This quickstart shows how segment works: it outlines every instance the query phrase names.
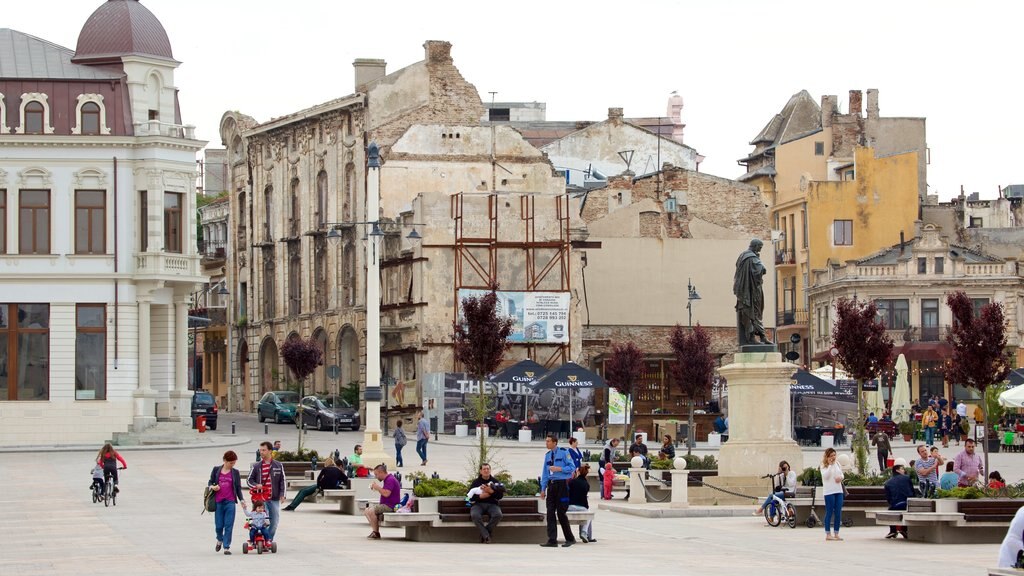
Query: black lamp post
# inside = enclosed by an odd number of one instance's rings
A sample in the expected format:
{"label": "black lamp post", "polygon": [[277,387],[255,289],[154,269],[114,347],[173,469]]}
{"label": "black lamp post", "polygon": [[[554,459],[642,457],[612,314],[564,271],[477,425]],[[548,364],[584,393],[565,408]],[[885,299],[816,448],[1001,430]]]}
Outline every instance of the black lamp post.
{"label": "black lamp post", "polygon": [[695,287],[692,282],[688,277],[687,309],[688,311],[688,326],[692,328],[692,304],[694,300],[700,300],[701,298],[697,292]]}

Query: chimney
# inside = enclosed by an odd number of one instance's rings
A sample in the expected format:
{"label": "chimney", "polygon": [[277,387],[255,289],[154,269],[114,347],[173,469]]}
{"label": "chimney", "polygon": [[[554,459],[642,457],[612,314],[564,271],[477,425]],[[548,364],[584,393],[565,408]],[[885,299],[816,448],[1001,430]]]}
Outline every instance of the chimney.
{"label": "chimney", "polygon": [[621,121],[623,118],[623,108],[619,107],[609,107],[608,110],[608,120],[615,121]]}
{"label": "chimney", "polygon": [[904,253],[905,236],[904,231],[901,230],[900,235],[900,255],[903,255]]}
{"label": "chimney", "polygon": [[364,92],[368,84],[385,76],[386,74],[386,62],[382,59],[374,59],[358,58],[353,63],[354,70],[355,92]]}
{"label": "chimney", "polygon": [[849,114],[855,114],[858,116],[862,116],[862,92],[859,90],[849,90]]}
{"label": "chimney", "polygon": [[823,95],[821,103],[821,123],[823,128],[832,126],[832,119],[837,110],[837,96],[833,95]]}
{"label": "chimney", "polygon": [[866,92],[866,110],[867,118],[877,120],[879,117],[878,89],[868,89]]}
{"label": "chimney", "polygon": [[443,64],[451,64],[453,61],[451,55],[451,43],[445,41],[429,40],[424,43],[426,60],[428,63]]}

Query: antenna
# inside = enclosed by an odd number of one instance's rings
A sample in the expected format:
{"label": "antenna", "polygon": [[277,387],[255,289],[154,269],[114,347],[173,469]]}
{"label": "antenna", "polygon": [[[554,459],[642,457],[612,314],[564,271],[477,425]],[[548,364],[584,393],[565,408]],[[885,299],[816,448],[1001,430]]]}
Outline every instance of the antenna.
{"label": "antenna", "polygon": [[624,161],[626,165],[626,169],[629,170],[632,159],[634,154],[634,150],[625,150],[617,152],[618,156]]}

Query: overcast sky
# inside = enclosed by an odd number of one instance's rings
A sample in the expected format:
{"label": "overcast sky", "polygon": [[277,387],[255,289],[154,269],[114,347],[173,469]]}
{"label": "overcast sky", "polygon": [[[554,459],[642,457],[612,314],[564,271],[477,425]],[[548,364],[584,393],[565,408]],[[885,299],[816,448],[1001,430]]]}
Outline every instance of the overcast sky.
{"label": "overcast sky", "polygon": [[[1024,2],[870,1],[641,1],[393,2],[225,0],[143,0],[168,31],[175,58],[183,62],[176,74],[184,122],[197,125],[198,137],[219,148],[218,121],[225,110],[238,110],[262,121],[353,92],[352,60],[359,57],[384,58],[391,72],[422,59],[425,39],[450,40],[455,64],[487,101],[494,90],[498,101],[546,101],[548,120],[602,120],[610,107],[623,107],[627,116],[664,116],[668,94],[675,89],[684,97],[685,142],[707,157],[701,170],[733,179],[744,171],[735,161],[752,150],[748,143],[794,93],[806,88],[819,103],[822,94],[837,94],[845,112],[848,90],[878,88],[882,116],[926,116],[931,162],[928,168],[929,190],[945,200],[964,188],[994,198],[999,185],[1024,182],[1018,134],[1022,129],[1019,31]],[[80,28],[102,0],[39,0],[4,4],[2,25],[75,49]]]}

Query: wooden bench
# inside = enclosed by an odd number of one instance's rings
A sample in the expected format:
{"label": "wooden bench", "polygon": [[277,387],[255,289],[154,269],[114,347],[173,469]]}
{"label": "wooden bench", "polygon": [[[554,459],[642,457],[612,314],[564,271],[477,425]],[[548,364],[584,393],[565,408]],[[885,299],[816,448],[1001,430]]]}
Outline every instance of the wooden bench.
{"label": "wooden bench", "polygon": [[[405,539],[414,541],[437,542],[475,542],[479,540],[479,533],[470,516],[470,507],[466,506],[464,499],[429,499],[429,503],[422,499],[416,502],[416,513],[404,513],[386,514],[382,523],[383,527],[401,527],[405,529]],[[494,542],[517,543],[540,543],[546,540],[546,513],[541,511],[544,502],[536,498],[505,498],[500,501],[503,517],[494,534]],[[594,511],[567,512],[570,524],[578,527],[594,518]]]}
{"label": "wooden bench", "polygon": [[908,501],[908,510],[877,512],[873,516],[878,525],[907,525],[909,540],[934,543],[997,543],[1001,542],[1017,510],[1024,505],[1024,500],[1010,499],[989,499],[967,500],[941,499],[936,500],[913,498]]}
{"label": "wooden bench", "polygon": [[867,423],[865,427],[866,431],[869,435],[873,435],[880,430],[886,433],[891,438],[896,438],[898,430],[896,423],[891,421],[885,422],[880,421],[872,423]]}
{"label": "wooden bench", "polygon": [[[849,494],[844,500],[842,515],[844,526],[864,525],[868,519],[867,512],[885,511],[888,507],[888,503],[883,486],[853,486],[847,487]],[[809,517],[812,499],[809,487],[799,486],[795,497],[786,499],[796,510],[798,523],[804,523]],[[819,521],[823,521],[825,506],[821,486],[816,486],[814,494],[814,505]]]}

